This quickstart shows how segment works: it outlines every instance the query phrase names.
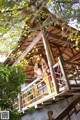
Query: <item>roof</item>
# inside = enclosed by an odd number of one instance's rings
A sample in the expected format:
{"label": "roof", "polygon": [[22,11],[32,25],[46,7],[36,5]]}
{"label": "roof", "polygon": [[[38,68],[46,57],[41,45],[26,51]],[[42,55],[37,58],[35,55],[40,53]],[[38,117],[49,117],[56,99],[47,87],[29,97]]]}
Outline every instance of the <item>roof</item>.
{"label": "roof", "polygon": [[[73,29],[74,31],[74,29],[60,21],[60,20],[55,17],[57,16],[52,15],[47,9],[43,8],[44,12],[45,10],[47,14],[46,18],[41,18],[42,20],[37,23],[35,23],[36,19],[36,17],[33,21],[31,25],[32,28],[30,32],[25,29],[25,28],[24,26],[24,30],[19,41],[19,45],[20,47],[14,50],[13,53],[14,54],[16,54],[19,50],[23,52],[32,42],[32,41],[36,39],[36,38],[39,34],[41,30],[40,30],[42,22],[43,21],[44,25],[46,20],[47,20],[48,17],[50,19],[48,20],[53,20],[54,22],[50,25],[48,25],[45,33],[46,38],[49,42],[50,46],[53,56],[53,63],[54,65],[57,61],[57,59],[60,55],[64,60],[71,62],[73,62],[73,61],[77,63],[80,63],[80,51],[75,50],[75,48],[73,48],[73,42],[72,42],[68,40],[69,34],[70,34]],[[36,47],[33,47],[32,50],[29,51],[25,57],[29,62],[29,66],[27,66],[25,70],[27,75],[29,78],[33,78],[33,71],[34,63],[34,59],[31,58],[35,56],[35,55],[39,55],[46,56],[46,55],[44,47],[42,38],[39,38],[41,39],[37,42]],[[4,62],[10,65],[12,65],[16,60],[17,59],[10,60],[10,58],[9,58]],[[55,26],[55,20],[57,24]]]}

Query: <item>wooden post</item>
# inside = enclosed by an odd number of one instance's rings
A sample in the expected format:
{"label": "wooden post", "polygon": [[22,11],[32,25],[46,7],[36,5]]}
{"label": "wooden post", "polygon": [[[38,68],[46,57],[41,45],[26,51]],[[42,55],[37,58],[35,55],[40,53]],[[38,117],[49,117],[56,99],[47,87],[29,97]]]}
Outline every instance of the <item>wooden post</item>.
{"label": "wooden post", "polygon": [[22,100],[20,92],[18,95],[18,102],[19,112],[23,111],[22,110]]}
{"label": "wooden post", "polygon": [[79,68],[76,64],[76,71],[78,79],[80,80],[80,77],[78,71]]}
{"label": "wooden post", "polygon": [[67,78],[63,64],[63,63],[60,57],[58,57],[59,64],[63,75],[66,82],[67,88],[70,89],[69,82]]}
{"label": "wooden post", "polygon": [[28,54],[31,49],[32,51],[32,49],[40,39],[42,35],[42,33],[40,32],[37,37],[35,37],[28,47],[24,50],[24,51],[18,58],[14,63],[12,66],[16,65],[19,61],[20,63],[20,60]]}
{"label": "wooden post", "polygon": [[44,33],[42,33],[42,37],[45,50],[47,58],[50,71],[52,77],[52,81],[54,86],[55,92],[57,95],[59,93],[58,88],[57,81],[54,73],[53,64],[51,63],[53,63],[51,59],[52,57],[51,56],[51,52],[49,44],[47,39],[45,38]]}

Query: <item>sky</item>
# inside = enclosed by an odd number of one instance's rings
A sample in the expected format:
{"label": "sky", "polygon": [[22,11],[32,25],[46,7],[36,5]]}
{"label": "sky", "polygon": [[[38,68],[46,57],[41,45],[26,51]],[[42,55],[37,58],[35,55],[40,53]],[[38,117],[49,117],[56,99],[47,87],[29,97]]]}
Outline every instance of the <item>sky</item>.
{"label": "sky", "polygon": [[[77,24],[77,20],[73,20],[75,21],[70,21],[68,25],[80,31],[80,24]],[[77,25],[77,26],[76,27],[76,25]]]}
{"label": "sky", "polygon": [[0,62],[4,62],[6,59],[6,57],[1,55],[0,56]]}
{"label": "sky", "polygon": [[[74,28],[77,29],[80,31],[80,24],[79,23],[77,24],[77,20],[74,20],[74,21],[71,20],[68,25],[69,25]],[[80,9],[80,0],[79,0],[79,3],[77,3],[72,6],[73,9],[77,10],[77,9]],[[76,26],[77,25],[77,26]]]}

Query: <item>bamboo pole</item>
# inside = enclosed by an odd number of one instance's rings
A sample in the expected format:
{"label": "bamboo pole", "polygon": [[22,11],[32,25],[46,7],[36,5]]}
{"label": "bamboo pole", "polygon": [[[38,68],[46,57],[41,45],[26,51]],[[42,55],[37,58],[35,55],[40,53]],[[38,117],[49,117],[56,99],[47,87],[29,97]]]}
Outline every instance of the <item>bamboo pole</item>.
{"label": "bamboo pole", "polygon": [[58,88],[57,82],[56,79],[54,72],[53,66],[52,62],[53,64],[51,57],[52,59],[51,55],[52,56],[50,48],[48,41],[45,37],[44,33],[42,31],[42,37],[45,50],[47,58],[50,71],[52,77],[52,81],[54,86],[55,92],[57,95],[59,93]]}
{"label": "bamboo pole", "polygon": [[22,110],[22,101],[21,94],[18,94],[18,102],[19,112],[23,111]]}
{"label": "bamboo pole", "polygon": [[67,76],[65,72],[64,66],[62,61],[60,57],[58,57],[58,59],[62,73],[63,73],[64,78],[66,81],[67,88],[70,89],[69,80],[68,82]]}
{"label": "bamboo pole", "polygon": [[24,51],[18,58],[14,63],[12,66],[16,65],[19,61],[20,63],[20,60],[28,54],[31,49],[32,51],[32,49],[40,39],[42,34],[41,35],[41,31],[37,36],[38,37],[35,37],[28,47],[24,50]]}

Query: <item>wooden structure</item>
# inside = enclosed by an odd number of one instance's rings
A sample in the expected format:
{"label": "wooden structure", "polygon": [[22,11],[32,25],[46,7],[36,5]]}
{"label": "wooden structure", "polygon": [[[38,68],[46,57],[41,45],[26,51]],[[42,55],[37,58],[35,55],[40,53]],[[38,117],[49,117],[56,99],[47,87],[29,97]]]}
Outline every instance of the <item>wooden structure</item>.
{"label": "wooden structure", "polygon": [[[49,120],[64,120],[62,119],[67,120],[73,120],[71,118],[72,114],[76,114],[77,115],[80,111],[79,105],[80,101],[80,97],[79,97],[73,101],[69,106],[62,111],[61,112],[56,118],[53,118],[53,111],[48,111],[48,114]],[[77,117],[74,118],[77,120]]]}
{"label": "wooden structure", "polygon": [[[33,26],[34,30],[33,32],[34,36],[34,37],[27,38],[27,31],[25,30],[22,35],[19,42],[20,47],[14,51],[13,50],[13,54],[17,53],[18,49],[21,51],[22,51],[22,53],[17,59],[13,59],[12,62],[9,58],[4,62],[7,63],[10,65],[14,65],[18,63],[21,59],[23,57],[24,57],[29,61],[29,65],[26,67],[25,71],[27,75],[27,78],[32,80],[30,84],[28,86],[21,90],[21,93],[18,98],[18,101],[16,101],[15,105],[19,111],[20,112],[27,110],[30,107],[41,108],[54,102],[64,98],[66,96],[72,95],[75,94],[79,94],[80,90],[80,52],[75,50],[76,49],[72,48],[73,42],[69,41],[68,39],[70,32],[74,29],[69,26],[64,24],[53,15],[47,10],[46,11],[48,15],[47,17],[50,17],[50,19],[53,19],[58,21],[58,24],[55,26],[54,24],[47,27],[49,28],[44,33],[42,29],[40,29],[40,23],[37,24]],[[45,56],[46,59],[47,57],[48,64],[52,78],[52,82],[54,90],[50,95],[49,92],[47,89],[47,85],[44,82],[42,78],[42,77],[35,79],[33,70],[34,66],[34,59],[34,55]],[[64,86],[60,87],[58,81],[60,81],[64,84],[62,85]],[[55,72],[55,68],[56,70],[58,67],[59,71]],[[60,77],[58,78],[56,74],[59,74]],[[44,7],[43,10],[45,11]],[[43,23],[45,20],[44,18]],[[25,32],[26,36],[24,34]]]}

